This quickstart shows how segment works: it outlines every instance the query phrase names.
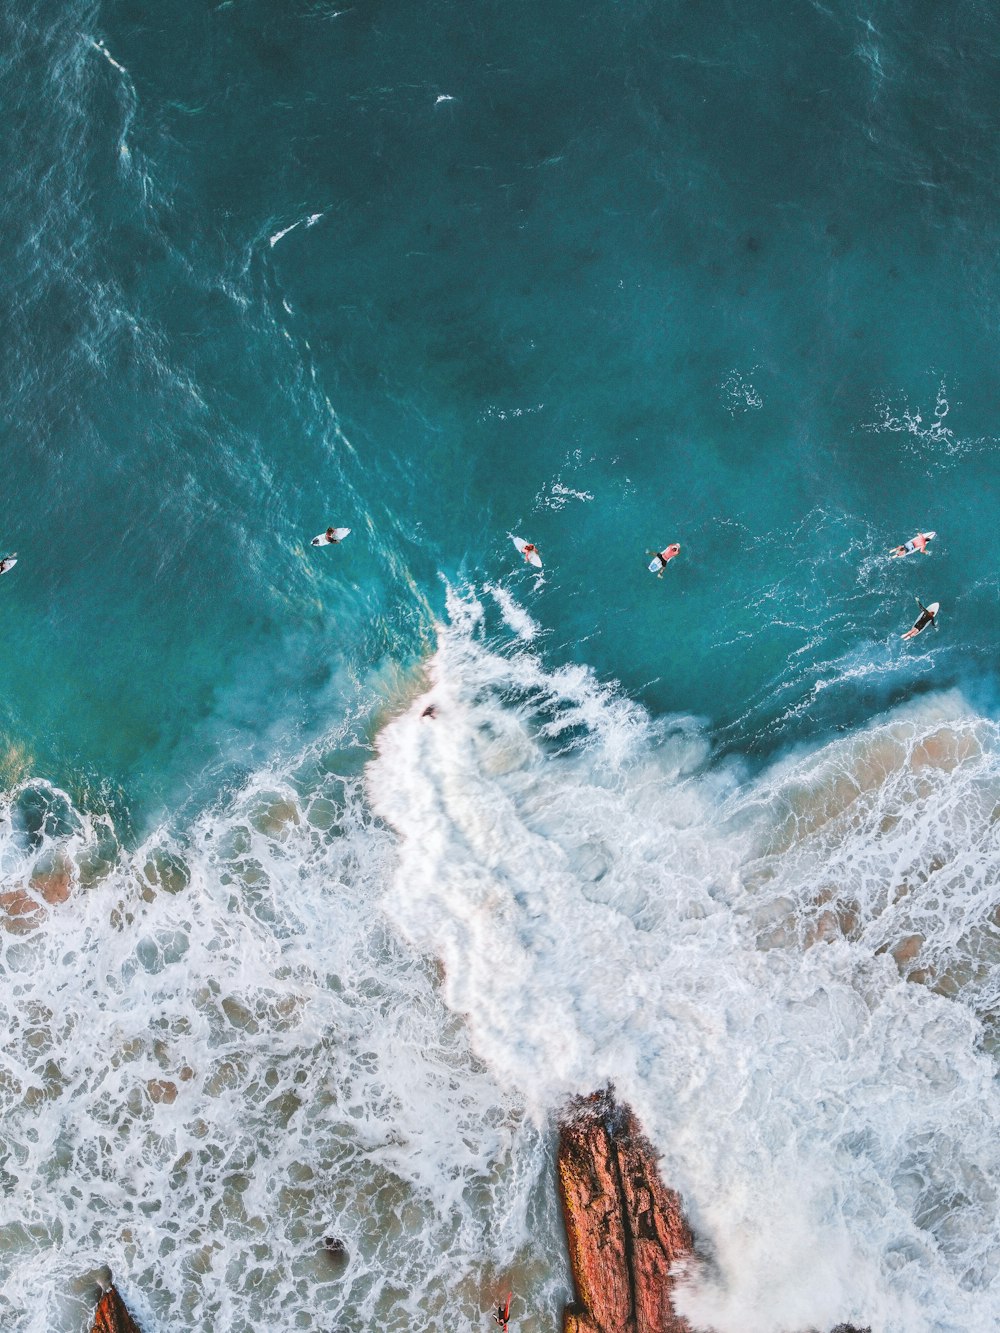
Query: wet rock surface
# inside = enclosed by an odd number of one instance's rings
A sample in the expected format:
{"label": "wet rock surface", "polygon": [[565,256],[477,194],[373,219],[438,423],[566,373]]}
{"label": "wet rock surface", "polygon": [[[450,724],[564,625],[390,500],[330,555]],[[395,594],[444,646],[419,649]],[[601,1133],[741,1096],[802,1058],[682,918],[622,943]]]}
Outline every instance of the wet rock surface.
{"label": "wet rock surface", "polygon": [[[672,1289],[690,1265],[698,1263],[693,1234],[684,1217],[679,1195],[661,1183],[656,1154],[630,1109],[615,1102],[612,1092],[601,1092],[573,1104],[560,1127],[558,1159],[559,1186],[577,1300],[564,1311],[563,1333],[699,1333],[672,1308]],[[841,1323],[830,1333],[871,1333],[870,1329]]]}
{"label": "wet rock surface", "polygon": [[95,1311],[91,1333],[142,1333],[133,1319],[113,1284],[103,1293]]}
{"label": "wet rock surface", "polygon": [[560,1130],[558,1162],[559,1186],[577,1298],[564,1314],[564,1333],[692,1333],[691,1326],[674,1312],[670,1294],[678,1272],[694,1253],[693,1236],[683,1216],[679,1196],[661,1184],[653,1148],[643,1136],[633,1112],[617,1104],[609,1093],[600,1093],[573,1105]]}

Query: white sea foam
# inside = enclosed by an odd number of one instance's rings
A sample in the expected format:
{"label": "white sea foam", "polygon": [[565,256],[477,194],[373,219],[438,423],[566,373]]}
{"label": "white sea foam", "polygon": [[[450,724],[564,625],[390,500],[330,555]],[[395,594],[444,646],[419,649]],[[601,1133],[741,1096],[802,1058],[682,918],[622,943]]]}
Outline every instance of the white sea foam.
{"label": "white sea foam", "polygon": [[926,699],[812,755],[788,759],[756,779],[707,763],[706,743],[694,722],[664,728],[579,668],[549,672],[525,649],[500,654],[486,643],[478,601],[455,597],[431,670],[434,726],[421,721],[422,701],[383,731],[368,783],[375,806],[401,834],[399,866],[384,906],[406,941],[444,964],[444,998],[467,1022],[476,1052],[503,1082],[521,1090],[540,1122],[568,1096],[611,1082],[632,1103],[663,1154],[664,1175],[682,1193],[712,1256],[708,1273],[685,1290],[681,1303],[694,1322],[727,1333],[825,1329],[846,1318],[891,1333],[987,1333],[1000,1320],[999,1095],[989,1021],[999,1002],[1000,931],[995,921],[1000,855],[1000,737],[953,696]]}
{"label": "white sea foam", "polygon": [[113,57],[104,43],[97,39],[89,38],[91,46],[105,57],[110,64],[118,71],[122,74],[128,77],[128,70]]}
{"label": "white sea foam", "polygon": [[594,500],[594,493],[574,489],[566,485],[560,479],[556,479],[542,488],[535,500],[535,509],[547,508],[557,512],[564,508],[572,500],[583,502],[590,502]]}
{"label": "white sea foam", "polygon": [[272,248],[285,236],[302,224],[302,219],[280,230],[270,236],[268,245]]}
{"label": "white sea foam", "polygon": [[932,454],[936,462],[953,462],[971,451],[994,448],[997,440],[992,436],[969,437],[959,435],[946,423],[951,409],[946,382],[942,377],[937,386],[934,406],[926,416],[928,409],[912,405],[900,395],[886,395],[879,399],[876,405],[878,416],[876,420],[862,423],[855,429],[877,435],[888,434],[900,435],[905,446],[917,452]]}
{"label": "white sea foam", "polygon": [[525,642],[529,642],[537,636],[541,628],[507,590],[500,585],[488,584],[485,589],[493,597],[505,622],[516,635]]}
{"label": "white sea foam", "polygon": [[269,239],[269,244],[272,249],[281,239],[300,226],[311,228],[324,216],[324,212],[318,212],[298,220],[284,228],[271,235]]}
{"label": "white sea foam", "polygon": [[[83,1326],[91,1295],[80,1278],[109,1263],[143,1326],[233,1330],[300,1326],[303,1318],[353,1333],[377,1327],[418,1329],[477,1322],[510,1274],[553,1306],[560,1283],[555,1204],[539,1186],[547,1162],[542,1137],[522,1116],[518,1100],[472,1059],[461,1025],[440,1003],[433,969],[397,947],[374,905],[393,863],[393,838],[370,820],[356,780],[339,779],[321,757],[307,760],[305,780],[262,775],[229,810],[204,816],[183,838],[160,832],[131,855],[116,845],[109,824],[79,815],[64,795],[36,783],[20,789],[0,812],[0,1182],[17,1207],[0,1215],[0,1326],[19,1333]],[[345,1243],[346,1259],[324,1250],[327,1235]],[[539,1237],[555,1262],[532,1258]]]}
{"label": "white sea foam", "polygon": [[759,410],[763,405],[763,398],[752,382],[750,377],[762,368],[754,364],[746,374],[735,367],[728,372],[720,387],[720,393],[723,404],[732,416],[751,410]]}

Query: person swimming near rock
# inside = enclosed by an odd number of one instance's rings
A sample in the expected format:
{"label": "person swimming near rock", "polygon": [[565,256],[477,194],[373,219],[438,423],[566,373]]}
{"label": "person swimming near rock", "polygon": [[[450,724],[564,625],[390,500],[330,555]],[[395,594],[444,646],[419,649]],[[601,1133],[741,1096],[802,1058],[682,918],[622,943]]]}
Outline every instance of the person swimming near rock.
{"label": "person swimming near rock", "polygon": [[911,629],[902,635],[902,639],[907,640],[915,637],[931,623],[937,630],[936,618],[939,608],[939,604],[935,602],[926,608],[918,599],[915,599],[921,609],[920,614]]}
{"label": "person swimming near rock", "polygon": [[893,548],[890,553],[891,558],[902,558],[916,551],[928,553],[927,549],[929,542],[937,535],[932,530],[926,533],[918,532],[915,537],[903,544]]}
{"label": "person swimming near rock", "polygon": [[512,1292],[509,1292],[505,1303],[498,1304],[497,1311],[493,1316],[493,1320],[500,1328],[502,1333],[507,1333]]}
{"label": "person swimming near rock", "polygon": [[646,553],[654,557],[649,566],[650,571],[657,573],[657,577],[662,577],[663,571],[669,562],[680,553],[681,547],[679,543],[672,543],[661,551],[650,550]]}
{"label": "person swimming near rock", "polygon": [[9,571],[17,562],[17,554],[13,553],[0,560],[0,575]]}

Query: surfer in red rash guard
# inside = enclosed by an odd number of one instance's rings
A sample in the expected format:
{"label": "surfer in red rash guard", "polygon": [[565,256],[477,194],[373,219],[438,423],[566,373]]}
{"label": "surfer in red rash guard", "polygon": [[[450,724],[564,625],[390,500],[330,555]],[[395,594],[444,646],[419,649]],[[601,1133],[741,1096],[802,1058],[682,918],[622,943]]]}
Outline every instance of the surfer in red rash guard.
{"label": "surfer in red rash guard", "polygon": [[680,553],[681,547],[679,543],[672,543],[661,551],[650,551],[646,553],[652,555],[654,559],[650,567],[652,571],[657,561],[659,561],[659,566],[656,572],[658,577],[662,577],[663,570],[665,569],[668,562]]}
{"label": "surfer in red rash guard", "polygon": [[929,541],[937,534],[930,532],[926,533],[918,532],[915,537],[907,542],[892,549],[890,558],[901,558],[918,551],[926,554]]}

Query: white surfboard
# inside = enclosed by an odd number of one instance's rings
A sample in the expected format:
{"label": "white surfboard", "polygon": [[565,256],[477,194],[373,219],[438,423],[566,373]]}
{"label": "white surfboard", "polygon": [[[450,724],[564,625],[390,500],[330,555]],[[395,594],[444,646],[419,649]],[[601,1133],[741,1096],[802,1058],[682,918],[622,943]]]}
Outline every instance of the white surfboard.
{"label": "white surfboard", "polygon": [[519,537],[512,537],[513,543],[518,551],[524,556],[528,563],[537,568],[542,568],[542,560],[537,550],[525,551],[529,544]]}
{"label": "white surfboard", "polygon": [[[913,538],[900,546],[892,549],[892,558],[898,558],[911,554],[917,549]],[[928,531],[921,534],[926,538],[928,542],[934,539],[937,535],[935,531]]]}
{"label": "white surfboard", "polygon": [[0,574],[4,574],[14,567],[17,562],[17,554],[14,553],[0,560]]}
{"label": "white surfboard", "polygon": [[660,571],[663,567],[663,562],[657,554],[650,562],[648,566],[649,571],[656,573]]}
{"label": "white surfboard", "polygon": [[329,544],[335,544],[343,540],[351,532],[351,528],[341,527],[332,529],[332,535],[328,535],[326,531],[313,538],[311,544],[315,546],[321,546]]}

